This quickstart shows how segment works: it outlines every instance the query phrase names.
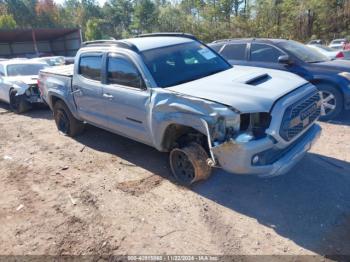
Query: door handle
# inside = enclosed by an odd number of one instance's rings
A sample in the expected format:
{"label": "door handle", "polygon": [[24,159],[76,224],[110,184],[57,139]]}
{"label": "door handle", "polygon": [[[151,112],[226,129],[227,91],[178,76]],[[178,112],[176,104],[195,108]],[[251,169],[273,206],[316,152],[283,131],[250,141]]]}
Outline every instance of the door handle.
{"label": "door handle", "polygon": [[109,99],[113,99],[114,97],[114,96],[108,93],[104,93],[103,96],[104,97]]}
{"label": "door handle", "polygon": [[81,91],[78,87],[77,89],[71,92],[71,94],[74,94],[81,93]]}

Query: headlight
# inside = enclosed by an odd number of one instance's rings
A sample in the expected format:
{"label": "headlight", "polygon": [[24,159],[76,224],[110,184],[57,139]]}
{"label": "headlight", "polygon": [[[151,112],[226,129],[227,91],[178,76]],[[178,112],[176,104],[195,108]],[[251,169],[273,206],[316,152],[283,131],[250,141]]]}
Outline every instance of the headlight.
{"label": "headlight", "polygon": [[263,112],[261,113],[254,113],[248,114],[250,113],[242,114],[241,117],[241,122],[240,131],[253,136],[255,140],[266,136],[266,132],[265,134],[266,129],[270,126],[271,119],[271,115],[269,113]]}
{"label": "headlight", "polygon": [[350,73],[348,72],[342,72],[338,74],[340,76],[345,78],[350,81]]}
{"label": "headlight", "polygon": [[229,137],[232,137],[235,133],[239,131],[240,127],[240,115],[236,115],[231,117],[224,118],[226,117],[220,117],[217,122],[214,129],[213,134],[214,141],[215,140],[222,141]]}
{"label": "headlight", "polygon": [[213,131],[213,136],[214,141],[223,141],[232,138],[238,139],[237,142],[245,143],[250,141],[254,139],[259,139],[266,136],[265,130],[269,127],[271,120],[271,114],[264,112],[262,113],[251,113],[237,114],[233,116],[225,117],[220,117],[217,122]]}
{"label": "headlight", "polygon": [[226,130],[229,130],[233,132],[238,132],[240,128],[240,115],[237,115],[231,118],[226,118],[225,121],[225,126]]}

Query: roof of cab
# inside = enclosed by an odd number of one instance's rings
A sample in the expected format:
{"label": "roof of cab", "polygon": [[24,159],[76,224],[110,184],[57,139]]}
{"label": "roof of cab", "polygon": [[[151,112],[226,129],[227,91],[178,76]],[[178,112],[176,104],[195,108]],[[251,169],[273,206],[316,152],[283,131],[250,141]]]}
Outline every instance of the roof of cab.
{"label": "roof of cab", "polygon": [[218,45],[222,44],[221,45],[228,43],[247,43],[251,42],[270,43],[278,43],[282,42],[289,41],[288,39],[284,39],[262,38],[236,38],[232,39],[227,39],[217,40],[209,44],[211,46]]}
{"label": "roof of cab", "polygon": [[109,47],[114,46],[133,50],[137,52],[141,52],[147,50],[154,49],[162,47],[170,46],[179,44],[188,43],[195,41],[194,39],[189,37],[175,36],[168,35],[166,36],[159,36],[161,35],[154,36],[150,35],[150,36],[137,37],[133,38],[118,40],[100,40],[87,42],[83,43],[82,48],[105,47]]}
{"label": "roof of cab", "polygon": [[192,42],[195,40],[188,38],[176,36],[158,36],[156,37],[142,37],[125,39],[124,41],[128,42],[136,46],[137,47],[139,51],[143,51],[157,48],[186,43]]}

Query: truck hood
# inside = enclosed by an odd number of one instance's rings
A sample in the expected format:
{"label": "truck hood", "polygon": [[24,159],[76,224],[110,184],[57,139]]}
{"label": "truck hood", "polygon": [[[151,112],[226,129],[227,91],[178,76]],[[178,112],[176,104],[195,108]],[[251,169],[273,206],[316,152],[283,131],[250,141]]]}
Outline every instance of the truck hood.
{"label": "truck hood", "polygon": [[38,75],[32,75],[30,76],[10,76],[6,77],[6,81],[14,83],[23,83],[29,85],[37,84]]}
{"label": "truck hood", "polygon": [[168,88],[167,89],[177,93],[196,97],[227,105],[233,107],[243,113],[265,112],[269,112],[276,100],[299,87],[308,83],[307,81],[300,77],[291,73],[277,70],[257,68],[258,67],[238,66],[234,66],[233,68],[219,73],[196,80]]}

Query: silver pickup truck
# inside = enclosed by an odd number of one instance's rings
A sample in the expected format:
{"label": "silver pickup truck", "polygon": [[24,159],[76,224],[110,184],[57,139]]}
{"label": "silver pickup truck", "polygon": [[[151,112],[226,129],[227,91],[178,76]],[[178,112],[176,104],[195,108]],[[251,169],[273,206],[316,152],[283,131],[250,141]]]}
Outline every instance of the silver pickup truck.
{"label": "silver pickup truck", "polygon": [[319,136],[321,129],[315,122],[320,114],[320,97],[315,87],[303,79],[291,73],[266,69],[242,66],[232,66],[214,51],[189,34],[146,34],[135,38],[122,40],[86,42],[77,54],[74,65],[42,70],[39,76],[39,85],[43,98],[52,109],[58,129],[66,135],[75,136],[83,130],[85,122],[154,147],[160,151],[169,152],[170,166],[174,177],[181,183],[187,185],[208,177],[212,167],[220,167],[229,172],[237,174],[253,174],[261,176],[275,176],[285,173],[300,160]]}

